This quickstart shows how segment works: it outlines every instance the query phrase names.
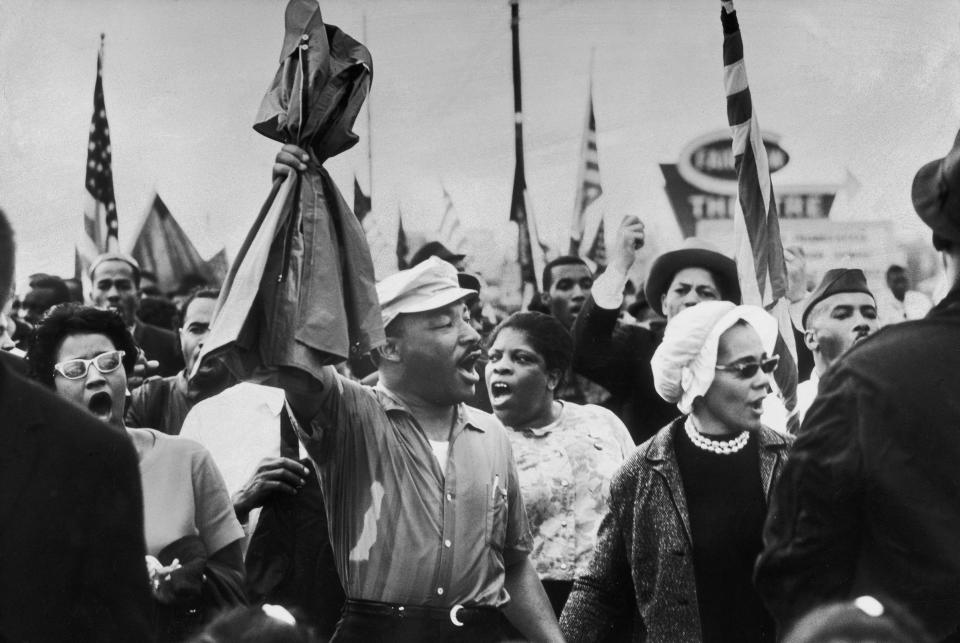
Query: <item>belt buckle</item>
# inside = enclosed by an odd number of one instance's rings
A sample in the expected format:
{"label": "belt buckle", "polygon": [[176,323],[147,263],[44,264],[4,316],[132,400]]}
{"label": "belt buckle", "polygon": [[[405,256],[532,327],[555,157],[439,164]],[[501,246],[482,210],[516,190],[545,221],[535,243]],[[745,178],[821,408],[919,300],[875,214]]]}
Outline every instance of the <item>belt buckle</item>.
{"label": "belt buckle", "polygon": [[450,610],[449,614],[449,618],[452,624],[457,627],[463,627],[464,623],[460,621],[457,615],[464,607],[460,604],[455,604]]}

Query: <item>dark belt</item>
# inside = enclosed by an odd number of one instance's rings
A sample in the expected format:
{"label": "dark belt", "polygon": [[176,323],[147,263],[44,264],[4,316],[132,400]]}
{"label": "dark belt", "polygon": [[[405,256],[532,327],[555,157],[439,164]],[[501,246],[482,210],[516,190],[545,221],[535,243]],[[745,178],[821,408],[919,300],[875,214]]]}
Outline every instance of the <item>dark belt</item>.
{"label": "dark belt", "polygon": [[486,606],[472,606],[455,605],[449,608],[423,606],[403,605],[370,601],[348,599],[345,603],[344,612],[360,615],[397,618],[401,619],[442,621],[451,624],[456,627],[488,623],[499,622],[500,612],[498,608]]}

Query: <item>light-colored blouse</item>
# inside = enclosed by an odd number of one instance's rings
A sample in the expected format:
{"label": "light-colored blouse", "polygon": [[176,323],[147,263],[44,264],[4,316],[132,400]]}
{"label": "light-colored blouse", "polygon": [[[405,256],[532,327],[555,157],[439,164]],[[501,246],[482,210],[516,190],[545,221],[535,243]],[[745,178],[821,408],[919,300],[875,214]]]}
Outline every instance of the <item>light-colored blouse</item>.
{"label": "light-colored blouse", "polygon": [[627,428],[617,416],[603,407],[562,402],[563,406],[560,416],[555,422],[537,429],[518,430],[510,429],[509,433],[519,474],[520,486],[535,544],[530,556],[541,579],[570,581],[579,573],[586,570],[592,555],[600,522],[607,511],[610,481],[614,473],[635,447]]}
{"label": "light-colored blouse", "polygon": [[155,430],[127,428],[138,450],[144,502],[144,524],[147,554],[156,556],[163,548],[184,536],[197,535],[203,541],[208,555],[212,555],[224,547],[243,537],[244,533],[236,517],[222,477],[207,450],[194,441],[167,435]]}

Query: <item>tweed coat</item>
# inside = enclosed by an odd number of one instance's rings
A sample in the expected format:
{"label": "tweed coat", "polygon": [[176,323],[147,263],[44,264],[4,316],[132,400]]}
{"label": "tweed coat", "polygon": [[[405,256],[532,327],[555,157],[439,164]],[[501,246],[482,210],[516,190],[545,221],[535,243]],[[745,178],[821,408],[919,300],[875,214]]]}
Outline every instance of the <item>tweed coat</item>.
{"label": "tweed coat", "polygon": [[[674,428],[683,426],[684,416],[669,424],[638,448],[616,473],[611,484],[609,511],[600,526],[593,560],[588,571],[577,579],[562,615],[561,627],[567,641],[602,641],[628,615],[632,614],[634,641],[675,641],[687,643],[702,641],[692,555],[692,540],[688,510],[674,448]],[[761,484],[768,502],[772,485],[779,476],[793,438],[763,427],[758,434]]]}

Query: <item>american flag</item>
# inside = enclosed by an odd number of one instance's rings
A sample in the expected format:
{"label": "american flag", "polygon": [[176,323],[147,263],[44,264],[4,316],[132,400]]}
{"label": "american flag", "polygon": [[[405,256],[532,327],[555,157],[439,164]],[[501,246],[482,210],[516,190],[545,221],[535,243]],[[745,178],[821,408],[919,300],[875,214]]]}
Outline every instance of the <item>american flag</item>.
{"label": "american flag", "polygon": [[605,263],[604,233],[602,212],[594,213],[598,209],[602,188],[600,178],[596,126],[591,87],[588,97],[588,105],[581,146],[581,161],[578,172],[576,197],[570,233],[570,244],[569,255],[578,256],[588,218],[599,220],[599,225],[592,245],[586,256],[595,261],[602,255],[603,261],[598,263]]}
{"label": "american flag", "polygon": [[457,254],[467,254],[467,241],[460,223],[459,217],[453,203],[452,198],[446,189],[442,187],[443,191],[443,212],[438,233],[439,241],[445,245],[448,249]]}
{"label": "american flag", "polygon": [[101,44],[97,61],[97,73],[94,95],[94,106],[89,135],[86,177],[87,204],[84,210],[84,227],[87,239],[79,250],[80,254],[89,261],[98,253],[118,250],[118,225],[112,173],[110,133],[106,114],[102,81],[103,59],[104,50],[103,43],[104,38],[101,34]]}
{"label": "american flag", "polygon": [[734,159],[738,180],[739,205],[734,216],[737,267],[744,304],[762,305],[777,319],[780,331],[775,350],[782,357],[774,376],[789,414],[788,427],[792,433],[796,427],[796,389],[797,383],[796,350],[787,297],[787,274],[767,154],[753,108],[743,57],[743,45],[736,13],[731,0],[723,0],[721,18],[724,35],[723,49],[724,75],[728,120],[732,130]]}
{"label": "american flag", "polygon": [[398,206],[398,228],[396,244],[397,269],[402,270],[409,268],[407,258],[409,251],[409,247],[407,237],[403,226],[402,213]]}

